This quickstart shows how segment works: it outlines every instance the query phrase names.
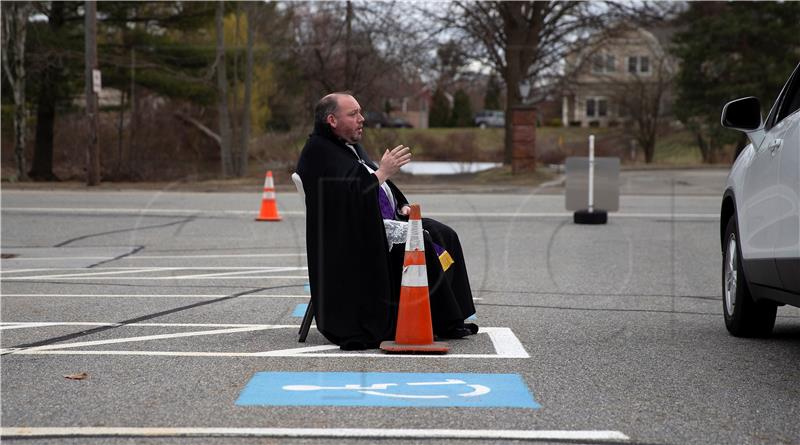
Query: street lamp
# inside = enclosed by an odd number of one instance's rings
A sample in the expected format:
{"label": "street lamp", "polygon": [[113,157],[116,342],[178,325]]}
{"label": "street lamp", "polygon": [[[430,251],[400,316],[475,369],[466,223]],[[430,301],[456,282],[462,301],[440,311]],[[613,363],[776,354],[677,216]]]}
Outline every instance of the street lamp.
{"label": "street lamp", "polygon": [[528,96],[530,92],[531,88],[530,82],[526,79],[519,82],[518,87],[521,99],[522,104],[526,104]]}

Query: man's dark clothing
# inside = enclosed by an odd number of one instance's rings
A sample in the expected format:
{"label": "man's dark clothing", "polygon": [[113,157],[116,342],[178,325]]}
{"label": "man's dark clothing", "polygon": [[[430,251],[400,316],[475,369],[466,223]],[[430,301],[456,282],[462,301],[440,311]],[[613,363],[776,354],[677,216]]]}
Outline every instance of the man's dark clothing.
{"label": "man's dark clothing", "polygon": [[[362,166],[362,162],[377,170],[361,146],[353,143],[356,153],[335,136],[328,125],[316,125],[302,152],[297,167],[306,195],[306,236],[311,295],[318,330],[331,342],[343,346],[359,344],[375,348],[382,340],[394,339],[405,246],[396,244],[389,252],[379,201],[377,177]],[[449,227],[432,219],[424,218],[426,260],[434,332],[438,333],[463,325],[463,320],[475,312],[463,255],[457,234]],[[446,249],[456,262],[447,271],[443,271],[433,247],[433,241]],[[397,202],[397,210],[409,202],[392,181],[387,181]]]}

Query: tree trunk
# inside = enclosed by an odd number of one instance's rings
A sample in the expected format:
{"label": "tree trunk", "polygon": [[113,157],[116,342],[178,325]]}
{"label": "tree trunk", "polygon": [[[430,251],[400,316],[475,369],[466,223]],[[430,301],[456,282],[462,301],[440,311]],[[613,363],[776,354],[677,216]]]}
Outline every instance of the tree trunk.
{"label": "tree trunk", "polygon": [[10,2],[2,15],[2,64],[8,80],[12,88],[15,107],[14,118],[15,143],[14,152],[18,180],[28,180],[25,152],[27,141],[27,110],[25,92],[26,79],[25,66],[25,43],[28,18],[32,9],[29,2]]}
{"label": "tree trunk", "polygon": [[94,186],[100,184],[99,110],[98,94],[93,87],[93,71],[98,68],[97,58],[96,11],[96,1],[86,0],[85,5],[85,89],[87,105],[86,109],[88,129],[86,176],[87,186]]}
{"label": "tree trunk", "polygon": [[253,73],[254,65],[253,55],[255,24],[257,17],[256,5],[251,3],[247,5],[246,11],[247,25],[246,60],[245,85],[242,119],[240,127],[241,131],[240,138],[239,160],[238,167],[238,176],[241,177],[247,175],[248,165],[251,118]]}
{"label": "tree trunk", "polygon": [[32,167],[29,175],[31,179],[43,181],[56,181],[59,179],[52,173],[53,161],[53,147],[55,112],[57,97],[56,91],[57,83],[53,77],[58,71],[56,67],[49,66],[43,70],[41,78],[41,88],[38,100],[36,126],[35,147],[32,162]]}
{"label": "tree trunk", "polygon": [[[59,89],[64,81],[60,61],[48,61],[47,67],[43,70],[40,84],[41,88],[38,98],[35,145],[30,176],[33,180],[54,181],[59,181],[53,172],[54,128],[57,104],[61,96]],[[61,2],[51,2],[51,7],[49,21],[50,30],[54,35],[58,36],[65,21],[64,8],[65,4]]]}
{"label": "tree trunk", "polygon": [[698,147],[701,152],[702,161],[705,163],[710,163],[711,151],[710,144],[707,143],[703,137],[701,131],[694,131]]}
{"label": "tree trunk", "polygon": [[344,90],[347,91],[351,90],[352,86],[351,71],[351,47],[352,25],[353,7],[352,2],[349,0],[346,3],[346,18],[345,52],[344,77],[345,81],[344,86]]}
{"label": "tree trunk", "polygon": [[124,172],[126,163],[124,160],[126,156],[124,138],[124,114],[126,94],[125,90],[122,90],[120,96],[120,106],[118,124],[118,151],[116,173],[117,180],[128,179]]}
{"label": "tree trunk", "polygon": [[239,73],[240,53],[240,42],[239,34],[241,11],[241,2],[236,2],[234,30],[233,53],[233,72],[230,88],[232,102],[231,107],[231,117],[230,121],[231,127],[231,144],[232,174],[239,177],[239,152],[241,133],[241,108],[239,105],[239,83],[240,77]]}
{"label": "tree trunk", "polygon": [[137,132],[140,122],[139,106],[138,97],[136,93],[136,50],[133,46],[131,49],[131,75],[130,96],[129,101],[131,108],[129,139],[128,147],[124,161],[126,165],[125,169],[128,175],[137,170],[139,156],[133,156],[132,153],[140,153],[137,149]]}
{"label": "tree trunk", "polygon": [[232,173],[231,130],[229,111],[227,102],[228,90],[228,83],[226,69],[224,35],[224,2],[221,1],[217,3],[216,16],[216,31],[217,85],[219,130],[220,138],[221,173],[222,177],[229,177]]}

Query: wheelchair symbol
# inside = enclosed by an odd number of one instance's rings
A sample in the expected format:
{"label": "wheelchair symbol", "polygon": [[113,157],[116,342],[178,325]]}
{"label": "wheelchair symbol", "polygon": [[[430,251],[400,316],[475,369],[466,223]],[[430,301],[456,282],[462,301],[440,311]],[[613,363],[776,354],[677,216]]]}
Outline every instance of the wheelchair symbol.
{"label": "wheelchair symbol", "polygon": [[[287,391],[312,391],[335,390],[352,390],[364,394],[385,397],[407,399],[446,399],[451,396],[444,394],[434,395],[401,394],[381,392],[393,387],[400,386],[396,383],[376,383],[369,386],[363,386],[356,384],[347,384],[343,386],[334,386],[330,387],[311,385],[286,385],[281,388]],[[430,386],[453,385],[464,385],[473,389],[471,392],[461,393],[456,395],[463,397],[474,397],[488,394],[491,390],[489,387],[477,384],[468,384],[464,381],[459,379],[446,379],[445,381],[435,382],[409,382],[404,384],[411,386]]]}

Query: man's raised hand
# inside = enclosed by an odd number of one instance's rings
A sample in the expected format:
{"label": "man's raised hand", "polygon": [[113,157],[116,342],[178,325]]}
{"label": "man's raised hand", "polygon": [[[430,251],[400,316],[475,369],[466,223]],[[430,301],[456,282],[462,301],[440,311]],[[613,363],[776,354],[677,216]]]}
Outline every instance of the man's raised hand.
{"label": "man's raised hand", "polygon": [[381,184],[397,173],[403,165],[408,164],[411,160],[410,148],[402,145],[399,145],[391,150],[387,149],[381,159],[379,168],[375,173],[376,176]]}

